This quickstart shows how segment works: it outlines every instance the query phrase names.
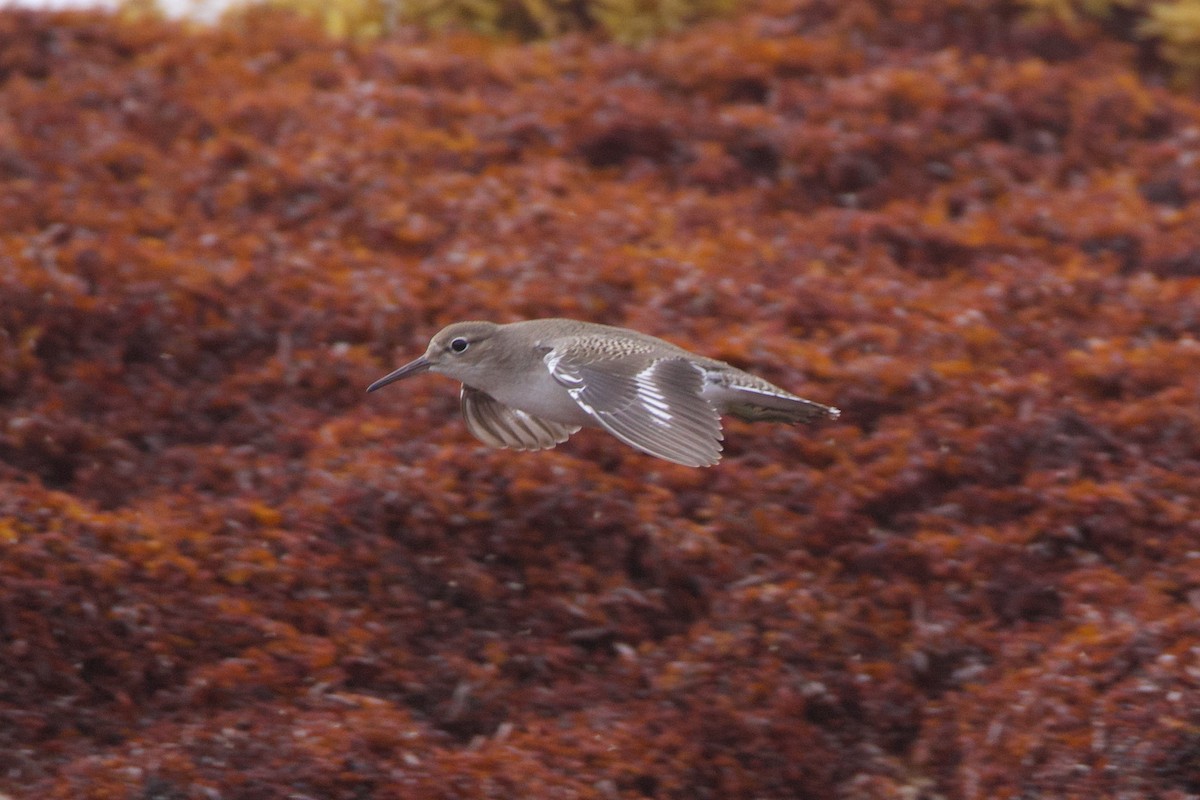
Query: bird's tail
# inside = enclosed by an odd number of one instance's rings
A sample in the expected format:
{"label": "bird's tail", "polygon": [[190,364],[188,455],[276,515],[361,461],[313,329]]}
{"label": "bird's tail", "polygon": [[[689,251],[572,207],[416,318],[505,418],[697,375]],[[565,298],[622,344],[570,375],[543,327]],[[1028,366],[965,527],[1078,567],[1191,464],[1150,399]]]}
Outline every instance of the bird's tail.
{"label": "bird's tail", "polygon": [[757,391],[749,388],[738,388],[735,392],[735,396],[727,402],[726,410],[728,414],[747,422],[757,422],[761,421],[794,423],[805,422],[814,422],[824,419],[837,419],[841,413],[839,409],[792,395],[775,394]]}

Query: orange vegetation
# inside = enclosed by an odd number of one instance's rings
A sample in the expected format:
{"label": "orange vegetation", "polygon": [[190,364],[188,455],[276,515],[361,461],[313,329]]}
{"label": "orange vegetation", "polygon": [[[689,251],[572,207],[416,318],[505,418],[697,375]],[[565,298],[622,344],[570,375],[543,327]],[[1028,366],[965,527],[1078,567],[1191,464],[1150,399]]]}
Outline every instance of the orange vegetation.
{"label": "orange vegetation", "polygon": [[[209,32],[92,16],[0,12],[0,792],[11,798],[849,798],[1193,797],[1200,782],[1200,102],[1164,88],[1170,71],[1128,41],[1026,21],[1008,2],[775,1],[635,51],[578,37],[524,45],[412,34],[372,43],[340,43],[287,16],[264,14]],[[840,421],[807,428],[730,424],[725,463],[708,471],[680,469],[587,431],[547,454],[485,450],[458,420],[455,386],[432,375],[367,398],[365,385],[416,353],[441,324],[466,318],[514,319],[555,315],[628,325],[737,364],[844,411]]]}

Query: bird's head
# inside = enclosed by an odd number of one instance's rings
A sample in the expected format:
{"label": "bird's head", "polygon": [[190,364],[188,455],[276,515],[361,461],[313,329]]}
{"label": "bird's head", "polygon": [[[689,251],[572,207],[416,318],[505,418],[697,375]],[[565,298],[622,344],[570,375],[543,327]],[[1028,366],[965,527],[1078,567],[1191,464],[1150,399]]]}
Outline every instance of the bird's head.
{"label": "bird's head", "polygon": [[500,326],[492,322],[480,321],[467,321],[451,324],[440,331],[431,339],[425,354],[371,384],[366,391],[371,392],[389,384],[419,373],[427,371],[443,374],[469,384],[492,349],[493,339]]}

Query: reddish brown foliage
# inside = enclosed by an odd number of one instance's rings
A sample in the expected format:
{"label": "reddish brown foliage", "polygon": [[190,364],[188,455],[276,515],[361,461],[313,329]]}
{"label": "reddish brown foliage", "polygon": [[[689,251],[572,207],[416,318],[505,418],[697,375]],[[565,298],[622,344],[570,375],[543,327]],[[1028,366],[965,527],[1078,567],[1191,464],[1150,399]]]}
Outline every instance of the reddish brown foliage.
{"label": "reddish brown foliage", "polygon": [[[166,24],[0,11],[0,790],[19,798],[423,798],[1176,797],[1200,793],[1200,104],[1154,87],[1156,75],[1121,45],[1018,24],[1004,2],[874,4],[852,0],[770,5],[637,52],[573,39],[515,48],[463,38],[338,45],[284,16],[250,20],[243,30],[188,33]],[[627,325],[671,338],[844,409],[842,421],[809,429],[730,424],[726,462],[710,471],[679,469],[587,432],[552,453],[516,454],[482,449],[457,418],[454,386],[430,377],[367,398],[362,390],[450,320],[554,315]]]}

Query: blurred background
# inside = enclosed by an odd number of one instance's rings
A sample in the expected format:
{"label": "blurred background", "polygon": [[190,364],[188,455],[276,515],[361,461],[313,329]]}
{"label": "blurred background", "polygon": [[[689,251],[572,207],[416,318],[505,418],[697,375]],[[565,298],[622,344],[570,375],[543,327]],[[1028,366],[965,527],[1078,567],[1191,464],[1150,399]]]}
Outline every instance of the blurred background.
{"label": "blurred background", "polygon": [[[1193,0],[503,0],[287,1],[192,17],[137,1],[106,10],[0,9],[0,794],[5,798],[1030,798],[1035,797],[1192,798],[1200,792],[1200,59],[1200,6]],[[454,383],[430,374],[367,397],[367,384],[422,352],[430,335],[450,321],[554,316],[633,327],[733,364],[844,412],[837,421],[799,427],[728,424],[723,463],[698,471],[651,459],[595,431],[541,454],[487,450],[465,430]]]}

